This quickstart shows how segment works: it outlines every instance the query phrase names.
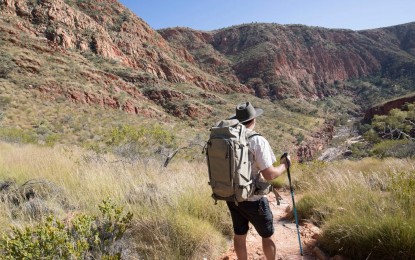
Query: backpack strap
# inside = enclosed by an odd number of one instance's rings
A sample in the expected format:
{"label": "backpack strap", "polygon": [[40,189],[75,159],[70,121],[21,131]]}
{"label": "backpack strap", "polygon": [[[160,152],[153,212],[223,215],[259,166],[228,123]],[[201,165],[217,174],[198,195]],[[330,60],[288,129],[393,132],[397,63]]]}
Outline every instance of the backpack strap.
{"label": "backpack strap", "polygon": [[247,131],[247,138],[249,139],[255,136],[260,136],[262,135],[254,131]]}

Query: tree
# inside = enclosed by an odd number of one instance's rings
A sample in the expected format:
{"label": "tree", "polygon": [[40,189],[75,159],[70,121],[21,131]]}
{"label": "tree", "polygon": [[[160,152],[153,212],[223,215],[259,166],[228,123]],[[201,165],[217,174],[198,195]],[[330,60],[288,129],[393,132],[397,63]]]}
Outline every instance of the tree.
{"label": "tree", "polygon": [[403,107],[407,110],[393,109],[391,110],[388,115],[375,115],[372,124],[375,130],[381,137],[385,139],[389,139],[393,140],[407,138],[405,139],[415,140],[415,108],[414,104],[408,104]]}

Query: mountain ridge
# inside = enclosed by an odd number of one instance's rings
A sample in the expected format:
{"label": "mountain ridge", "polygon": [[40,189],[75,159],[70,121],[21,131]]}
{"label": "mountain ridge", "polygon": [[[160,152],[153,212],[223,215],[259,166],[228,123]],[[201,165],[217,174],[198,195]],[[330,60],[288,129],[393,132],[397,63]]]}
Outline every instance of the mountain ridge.
{"label": "mountain ridge", "polygon": [[[267,109],[265,130],[273,133],[273,143],[282,145],[282,149],[318,138],[328,128],[321,123],[326,119],[334,119],[361,112],[355,103],[364,104],[368,96],[386,92],[388,98],[408,93],[414,81],[414,41],[415,23],[365,31],[340,30],[298,25],[281,25],[261,23],[239,25],[212,31],[201,31],[178,27],[155,31],[145,22],[115,0],[83,1],[67,0],[5,0],[0,3],[0,76],[1,98],[8,102],[0,106],[4,125],[38,132],[42,135],[67,133],[78,134],[79,127],[85,130],[88,137],[76,137],[82,142],[86,139],[96,142],[106,129],[124,123],[160,122],[178,125],[184,123],[193,128],[205,129],[221,118],[225,118],[238,101],[251,100]],[[85,117],[91,110],[98,115],[109,114],[106,122],[92,122]],[[68,116],[62,112],[69,104],[76,120],[68,121]],[[69,130],[52,122],[56,117],[59,122],[70,123]],[[308,151],[322,149],[320,142],[315,149],[304,144]],[[24,111],[32,111],[34,106],[40,111],[35,115]],[[60,115],[48,115],[50,110],[57,110]],[[40,131],[40,125],[50,130]],[[383,94],[372,101],[383,98]]]}
{"label": "mountain ridge", "polygon": [[[231,64],[226,70],[234,70],[239,81],[255,91],[258,96],[275,98],[280,99],[288,96],[317,99],[338,92],[331,85],[336,83],[380,73],[384,73],[387,60],[394,56],[392,52],[410,64],[414,64],[414,56],[411,52],[413,45],[408,36],[400,36],[406,32],[395,35],[395,40],[387,33],[396,27],[357,32],[350,30],[340,30],[320,28],[312,28],[300,25],[292,25],[286,26],[270,24],[245,24],[231,27],[204,34],[210,36],[202,39],[207,40],[204,47],[207,51],[211,46],[216,51],[225,56],[222,62],[218,62],[218,55],[212,53],[209,60],[200,55],[202,45],[194,46],[194,41],[186,46],[185,40],[191,33],[200,34],[200,32],[184,28],[175,28],[158,30],[165,39],[191,51],[201,63],[209,68],[218,64],[225,66]],[[379,34],[396,41],[399,35],[401,42],[379,42]],[[406,34],[410,34],[415,27],[415,23],[409,23],[404,26],[409,28]],[[180,37],[180,33],[187,36]],[[386,45],[389,50],[384,50]],[[401,50],[400,46],[406,48]]]}

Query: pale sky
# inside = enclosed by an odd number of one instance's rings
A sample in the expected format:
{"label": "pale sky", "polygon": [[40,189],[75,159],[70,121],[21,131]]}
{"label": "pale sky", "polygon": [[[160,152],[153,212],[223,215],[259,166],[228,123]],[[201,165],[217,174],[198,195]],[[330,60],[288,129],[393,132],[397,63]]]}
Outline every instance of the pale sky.
{"label": "pale sky", "polygon": [[141,18],[154,29],[158,29],[177,26],[208,31],[245,23],[258,22],[285,24],[299,24],[329,28],[339,28],[356,30],[378,28],[411,22],[415,22],[415,0],[286,0],[168,0],[120,0],[120,2]]}

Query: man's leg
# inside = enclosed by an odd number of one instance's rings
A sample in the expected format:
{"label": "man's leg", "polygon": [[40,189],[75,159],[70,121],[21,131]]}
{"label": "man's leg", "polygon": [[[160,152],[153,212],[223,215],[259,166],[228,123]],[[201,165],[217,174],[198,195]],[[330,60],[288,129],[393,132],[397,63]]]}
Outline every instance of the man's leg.
{"label": "man's leg", "polygon": [[250,220],[254,226],[258,233],[262,238],[262,246],[264,254],[267,260],[274,260],[276,256],[276,247],[273,238],[274,231],[273,218],[272,212],[270,208],[269,203],[266,197],[262,197],[258,202],[258,209],[255,213],[254,211],[252,217]]}
{"label": "man's leg", "polygon": [[266,238],[262,238],[262,243],[263,251],[265,255],[267,260],[275,260],[276,258],[276,247],[273,238],[273,236]]}
{"label": "man's leg", "polygon": [[247,253],[246,240],[247,234],[243,235],[236,235],[235,233],[234,238],[234,246],[235,250],[238,260],[247,260]]}

